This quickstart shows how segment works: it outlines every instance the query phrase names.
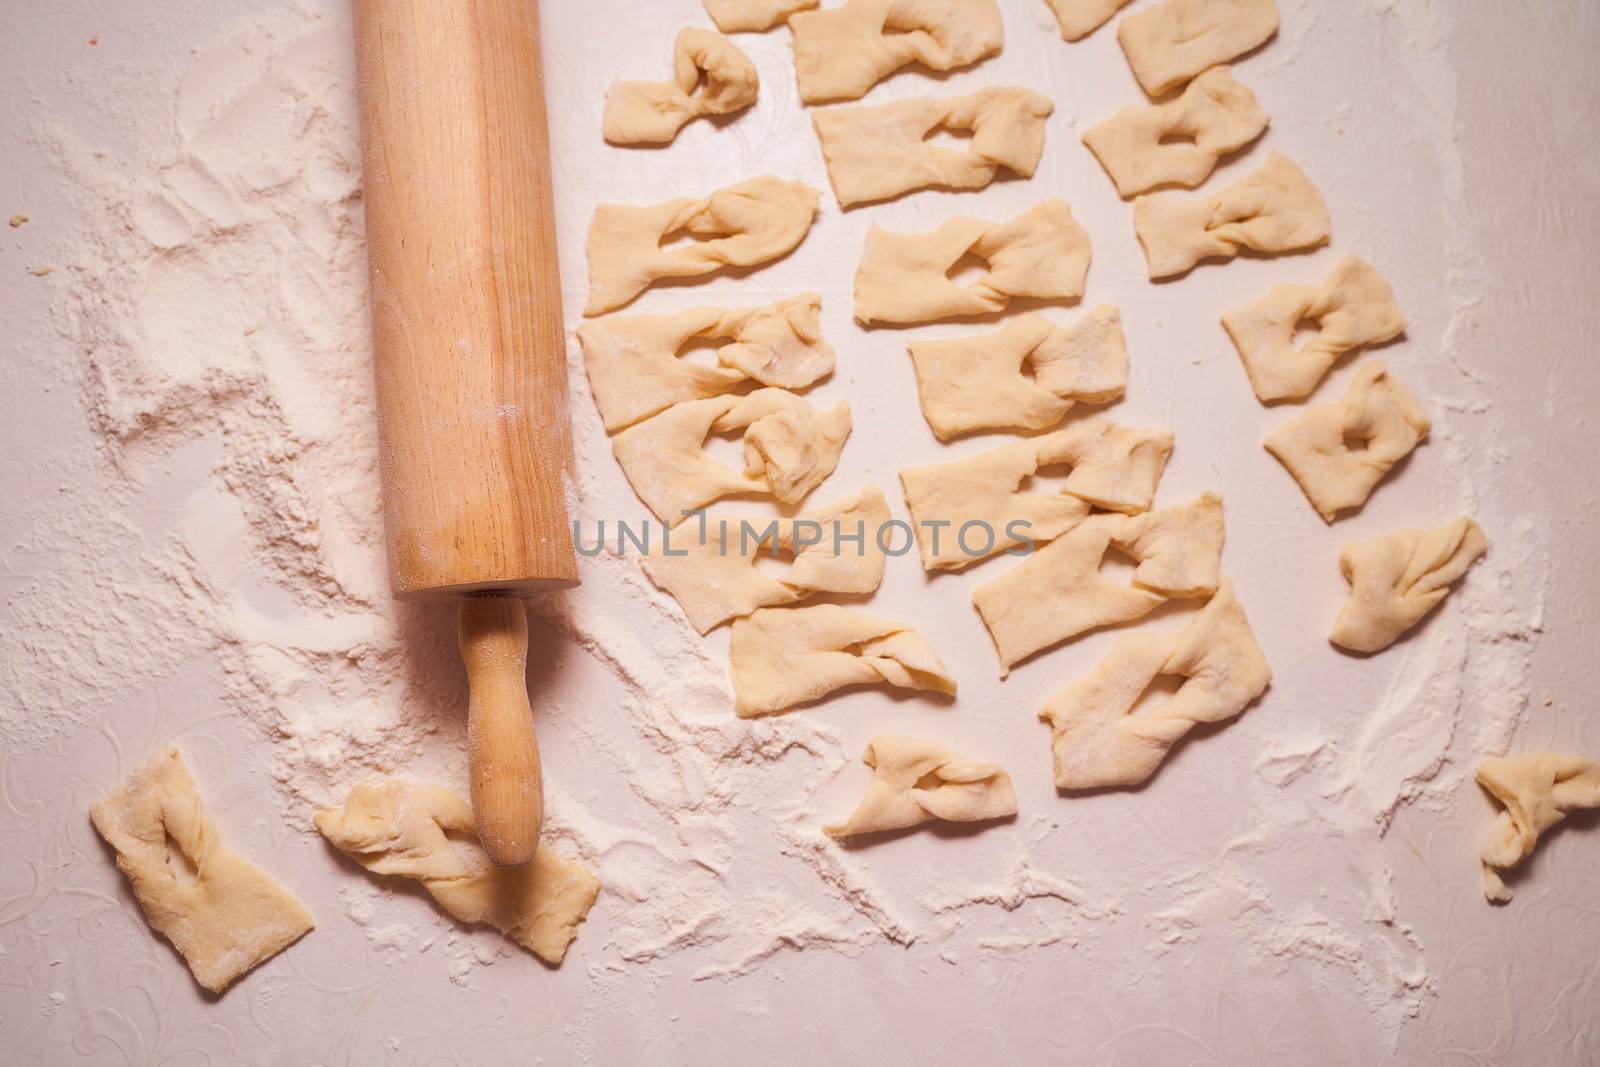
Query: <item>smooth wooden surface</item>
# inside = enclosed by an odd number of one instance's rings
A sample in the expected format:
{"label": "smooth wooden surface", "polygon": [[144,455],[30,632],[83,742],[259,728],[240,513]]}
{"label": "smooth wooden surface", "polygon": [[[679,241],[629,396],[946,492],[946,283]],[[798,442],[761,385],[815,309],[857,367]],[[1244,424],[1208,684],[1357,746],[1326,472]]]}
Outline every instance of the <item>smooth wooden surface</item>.
{"label": "smooth wooden surface", "polygon": [[458,638],[469,681],[468,740],[472,802],[479,841],[494,864],[519,865],[533,860],[542,824],[542,772],[526,683],[528,636],[525,604],[513,595],[487,595],[463,599],[458,613]]}
{"label": "smooth wooden surface", "polygon": [[536,0],[356,0],[356,37],[385,509],[392,590],[401,599],[514,589],[526,592],[574,585],[578,577],[565,503],[571,460],[564,347]]}

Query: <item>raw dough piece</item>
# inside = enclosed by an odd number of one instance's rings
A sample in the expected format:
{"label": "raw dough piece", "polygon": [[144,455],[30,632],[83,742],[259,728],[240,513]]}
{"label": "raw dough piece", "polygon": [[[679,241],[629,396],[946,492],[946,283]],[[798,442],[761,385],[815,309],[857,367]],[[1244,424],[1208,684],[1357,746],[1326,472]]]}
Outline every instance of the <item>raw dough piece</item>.
{"label": "raw dough piece", "polygon": [[[900,476],[914,524],[925,570],[960,569],[984,558],[1028,542],[1043,543],[1073,528],[1088,516],[1092,506],[1130,513],[1148,509],[1174,442],[1170,433],[1132,428],[1097,419],[955,461],[902,470]],[[1019,485],[1043,466],[1068,465],[1072,470],[1058,494],[1019,493]],[[970,523],[974,532],[963,538],[962,527]]]}
{"label": "raw dough piece", "polygon": [[955,695],[956,685],[930,644],[906,624],[862,614],[830,603],[811,606],[761,609],[733,623],[730,647],[731,670],[738,717],[749,719],[817,701],[840,687],[881,682],[899,688],[926,690]]}
{"label": "raw dough piece", "polygon": [[1010,777],[998,764],[969,761],[955,751],[919,738],[887,734],[875,736],[866,747],[862,760],[875,771],[862,801],[843,824],[824,826],[825,833],[837,837],[901,829],[935,819],[956,822],[979,822],[1015,816],[1018,806]]}
{"label": "raw dough piece", "polygon": [[[1218,588],[1224,532],[1221,498],[1210,492],[1185,505],[1173,506],[1140,516],[1093,515],[1010,571],[974,590],[973,602],[993,637],[1004,676],[1013,665],[1037,652],[1094,629],[1139,619],[1170,598],[1209,597]],[[1138,562],[1130,586],[1117,583],[1099,573],[1104,558],[1113,546]]]}
{"label": "raw dough piece", "polygon": [[[678,525],[686,514],[724,496],[737,493],[768,493],[787,504],[797,504],[833,471],[852,426],[846,401],[822,413],[791,392],[768,388],[743,396],[725,396],[681,403],[619,433],[613,440],[614,455],[639,497],[668,526]],[[708,457],[703,450],[707,435],[743,429],[745,469],[738,472]]]}
{"label": "raw dough piece", "polygon": [[1159,5],[1126,17],[1120,24],[1116,35],[1137,80],[1149,96],[1161,97],[1210,68],[1228,62],[1262,45],[1278,31],[1279,19],[1275,0],[1164,0]]}
{"label": "raw dough piece", "polygon": [[1174,193],[1159,193],[1138,198],[1133,209],[1135,229],[1146,256],[1151,280],[1182,275],[1206,258],[1232,258],[1245,249],[1272,254],[1316,248],[1328,242],[1331,225],[1326,205],[1319,191],[1293,162],[1275,151],[1260,169],[1215,196],[1190,197]]}
{"label": "raw dough piece", "polygon": [[1101,563],[1125,520],[1121,515],[1100,515],[1089,518],[1038,551],[1016,567],[974,590],[972,599],[996,646],[1003,678],[1015,663],[1041,650],[1088,631],[1141,618],[1166,601],[1164,596],[1129,585],[1124,585],[1099,575]]}
{"label": "raw dough piece", "polygon": [[[820,195],[804,183],[763,176],[717,191],[705,199],[675,199],[648,206],[604,204],[597,207],[588,235],[590,295],[583,314],[594,316],[627,304],[658,279],[701,276],[727,266],[751,266],[777,259],[797,247],[811,226]],[[662,249],[662,241],[680,232],[699,239],[671,249]]]}
{"label": "raw dough piece", "polygon": [[1356,651],[1370,653],[1383,650],[1418,623],[1447,596],[1453,583],[1487,550],[1487,541],[1474,520],[1464,517],[1433,530],[1405,530],[1345,547],[1339,556],[1342,573],[1351,586],[1351,594],[1334,624],[1331,639],[1337,645]]}
{"label": "raw dough piece", "polygon": [[[315,925],[303,906],[258,867],[225,849],[217,840],[214,826],[203,815],[199,796],[179,753],[171,746],[140,768],[119,788],[90,807],[90,817],[98,833],[115,849],[117,866],[127,878],[149,926],[178,949],[200,986],[219,994],[235,980],[298,940]],[[169,842],[180,852],[194,873],[192,879],[180,879],[169,859]]]}
{"label": "raw dough piece", "polygon": [[[891,518],[883,493],[870,485],[856,495],[795,519],[773,520],[727,515],[710,515],[682,526],[640,562],[656,586],[672,595],[701,634],[729,619],[749,614],[759,608],[791,604],[816,593],[869,594],[877,589],[885,570],[885,553],[880,546],[879,531]],[[755,568],[755,559],[762,551],[772,556],[791,555],[794,563],[782,577],[773,577]],[[770,524],[776,529],[776,543],[760,540]]]}
{"label": "raw dough piece", "polygon": [[1220,564],[1225,535],[1222,497],[1213,492],[1205,492],[1187,504],[1170,506],[1125,518],[1114,543],[1138,563],[1131,578],[1134,585],[1170,598],[1210,597],[1221,582]]}
{"label": "raw dough piece", "polygon": [[[856,320],[864,326],[875,323],[914,324],[952,317],[990,313],[1004,309],[1012,297],[1071,300],[1082,297],[1090,260],[1090,240],[1065,202],[1053,198],[1002,224],[961,217],[952,218],[933,231],[913,234],[892,233],[874,226],[869,230],[855,280]],[[969,253],[987,262],[990,270],[968,286],[957,285],[947,274]]]}
{"label": "raw dough piece", "polygon": [[1003,40],[1003,26],[996,0],[849,0],[841,7],[797,13],[788,20],[793,37],[797,82],[804,103],[857,99],[889,74],[915,61],[934,71],[947,71],[971,65],[1000,51]]}
{"label": "raw dough piece", "polygon": [[1216,67],[1193,81],[1179,97],[1161,105],[1127,107],[1084,133],[1083,142],[1091,149],[1124,199],[1167,185],[1195,188],[1210,175],[1221,157],[1244,147],[1261,135],[1270,121],[1250,89],[1234,79],[1228,67]]}
{"label": "raw dough piece", "polygon": [[[1032,177],[1044,149],[1045,118],[1053,112],[1053,104],[1044,96],[1023,88],[988,88],[966,97],[910,99],[873,107],[832,108],[812,114],[832,187],[842,207],[891,199],[918,189],[936,187],[966,190],[985,188],[1003,167],[1023,177]],[[967,152],[953,151],[925,140],[937,129],[971,131],[971,139]]]}
{"label": "raw dough piece", "polygon": [[1067,41],[1078,41],[1108,21],[1115,13],[1128,4],[1132,0],[1046,0],[1057,18],[1062,38]]}
{"label": "raw dough piece", "polygon": [[1383,476],[1430,432],[1431,422],[1409,390],[1388,375],[1382,362],[1370,361],[1359,368],[1342,402],[1312,406],[1270,433],[1264,447],[1288,469],[1325,521],[1331,522],[1340,511],[1360,507]]}
{"label": "raw dough piece", "polygon": [[1061,327],[1038,315],[1022,316],[996,333],[952,340],[911,342],[909,349],[916,371],[923,415],[940,441],[985,429],[1045,429],[1059,422],[1077,402],[1105,404],[1123,395],[1130,363],[1117,307],[1102,304],[1068,327]]}
{"label": "raw dough piece", "polygon": [[[615,432],[682,401],[721,395],[752,379],[764,385],[793,390],[804,389],[834,371],[835,350],[821,338],[819,295],[810,292],[769,305],[736,310],[702,307],[670,315],[639,315],[609,318],[583,324],[577,332],[594,398],[608,432]],[[710,367],[679,358],[679,351],[693,339],[728,339],[716,352],[718,366]]]}
{"label": "raw dough piece", "polygon": [[750,58],[725,38],[704,28],[688,27],[679,32],[674,47],[674,82],[621,81],[613,84],[607,94],[603,119],[603,137],[614,145],[669,144],[685,124],[700,116],[731,114],[749,107],[757,100],[760,79]]}
{"label": "raw dough piece", "polygon": [[1563,820],[1573,810],[1600,808],[1600,763],[1583,757],[1546,753],[1487,759],[1479,764],[1476,774],[1479,784],[1502,805],[1482,852],[1485,897],[1493,903],[1508,903],[1514,896],[1502,881],[1501,872],[1519,864],[1532,853],[1542,833]]}
{"label": "raw dough piece", "polygon": [[[1278,285],[1253,303],[1224,313],[1221,319],[1240,356],[1257,397],[1264,402],[1309,396],[1341,356],[1361,346],[1382,343],[1401,335],[1407,324],[1386,281],[1373,266],[1353,255],[1340,262],[1319,287],[1300,285]],[[1293,343],[1297,328],[1304,321],[1316,322],[1318,332],[1296,350]]]}
{"label": "raw dough piece", "polygon": [[764,32],[796,12],[816,7],[820,0],[703,0],[705,9],[718,27],[723,33],[746,32]]}
{"label": "raw dough piece", "polygon": [[400,780],[385,780],[361,785],[352,790],[343,809],[323,809],[314,816],[315,827],[337,848],[375,874],[417,880],[446,912],[466,924],[489,924],[551,965],[559,964],[600,891],[600,883],[582,867],[559,856],[548,844],[539,846],[531,863],[515,867],[495,867],[484,857],[466,854],[447,835],[476,835],[470,804],[454,793],[438,787]]}
{"label": "raw dough piece", "polygon": [[[1121,638],[1093,672],[1054,694],[1040,710],[1039,717],[1052,725],[1056,788],[1070,790],[1139,785],[1152,775],[1173,745],[1199,723],[1220,723],[1235,717],[1268,688],[1272,674],[1228,579],[1223,579],[1207,606],[1178,634],[1137,633]],[[1155,707],[1131,714],[1140,697],[1159,674],[1187,678],[1172,698]]]}

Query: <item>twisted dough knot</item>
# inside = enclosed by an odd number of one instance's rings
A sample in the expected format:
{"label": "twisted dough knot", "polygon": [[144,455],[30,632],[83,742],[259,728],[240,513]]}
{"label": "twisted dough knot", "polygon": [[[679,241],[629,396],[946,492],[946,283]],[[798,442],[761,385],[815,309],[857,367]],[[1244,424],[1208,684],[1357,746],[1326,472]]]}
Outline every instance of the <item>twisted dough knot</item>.
{"label": "twisted dough knot", "polygon": [[685,124],[701,116],[730,114],[753,105],[760,87],[757,70],[748,57],[728,40],[709,30],[691,27],[679,32],[674,49],[674,82],[617,82],[608,90],[603,121],[603,136],[609,143],[621,145],[670,143]]}

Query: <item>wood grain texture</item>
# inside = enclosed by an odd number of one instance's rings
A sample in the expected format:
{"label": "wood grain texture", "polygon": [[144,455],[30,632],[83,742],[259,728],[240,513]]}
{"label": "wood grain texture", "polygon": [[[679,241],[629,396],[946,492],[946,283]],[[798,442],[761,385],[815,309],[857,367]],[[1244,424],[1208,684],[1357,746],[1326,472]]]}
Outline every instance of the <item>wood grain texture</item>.
{"label": "wood grain texture", "polygon": [[492,862],[501,865],[521,865],[533,860],[542,826],[542,772],[526,682],[528,635],[525,603],[512,595],[488,595],[463,599],[458,612],[458,639],[469,682],[468,737],[471,797],[478,839]]}
{"label": "wood grain texture", "polygon": [[395,597],[409,599],[496,590],[534,591],[576,585],[577,571],[566,507],[571,460],[564,343],[536,3],[531,0],[357,0],[356,28],[381,456],[391,581]]}

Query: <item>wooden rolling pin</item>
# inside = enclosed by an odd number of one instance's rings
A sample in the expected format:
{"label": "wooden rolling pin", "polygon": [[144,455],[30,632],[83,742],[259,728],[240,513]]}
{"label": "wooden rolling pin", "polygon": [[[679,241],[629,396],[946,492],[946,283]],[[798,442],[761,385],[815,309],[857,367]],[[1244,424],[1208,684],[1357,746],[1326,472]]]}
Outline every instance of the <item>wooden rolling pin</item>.
{"label": "wooden rolling pin", "polygon": [[493,862],[513,866],[533,859],[543,813],[542,780],[525,675],[528,640],[524,595],[578,584],[566,504],[571,458],[564,344],[536,0],[356,0],[355,17],[382,472],[391,585],[398,599],[460,598],[458,634],[470,688],[468,733],[472,799],[480,840]]}

